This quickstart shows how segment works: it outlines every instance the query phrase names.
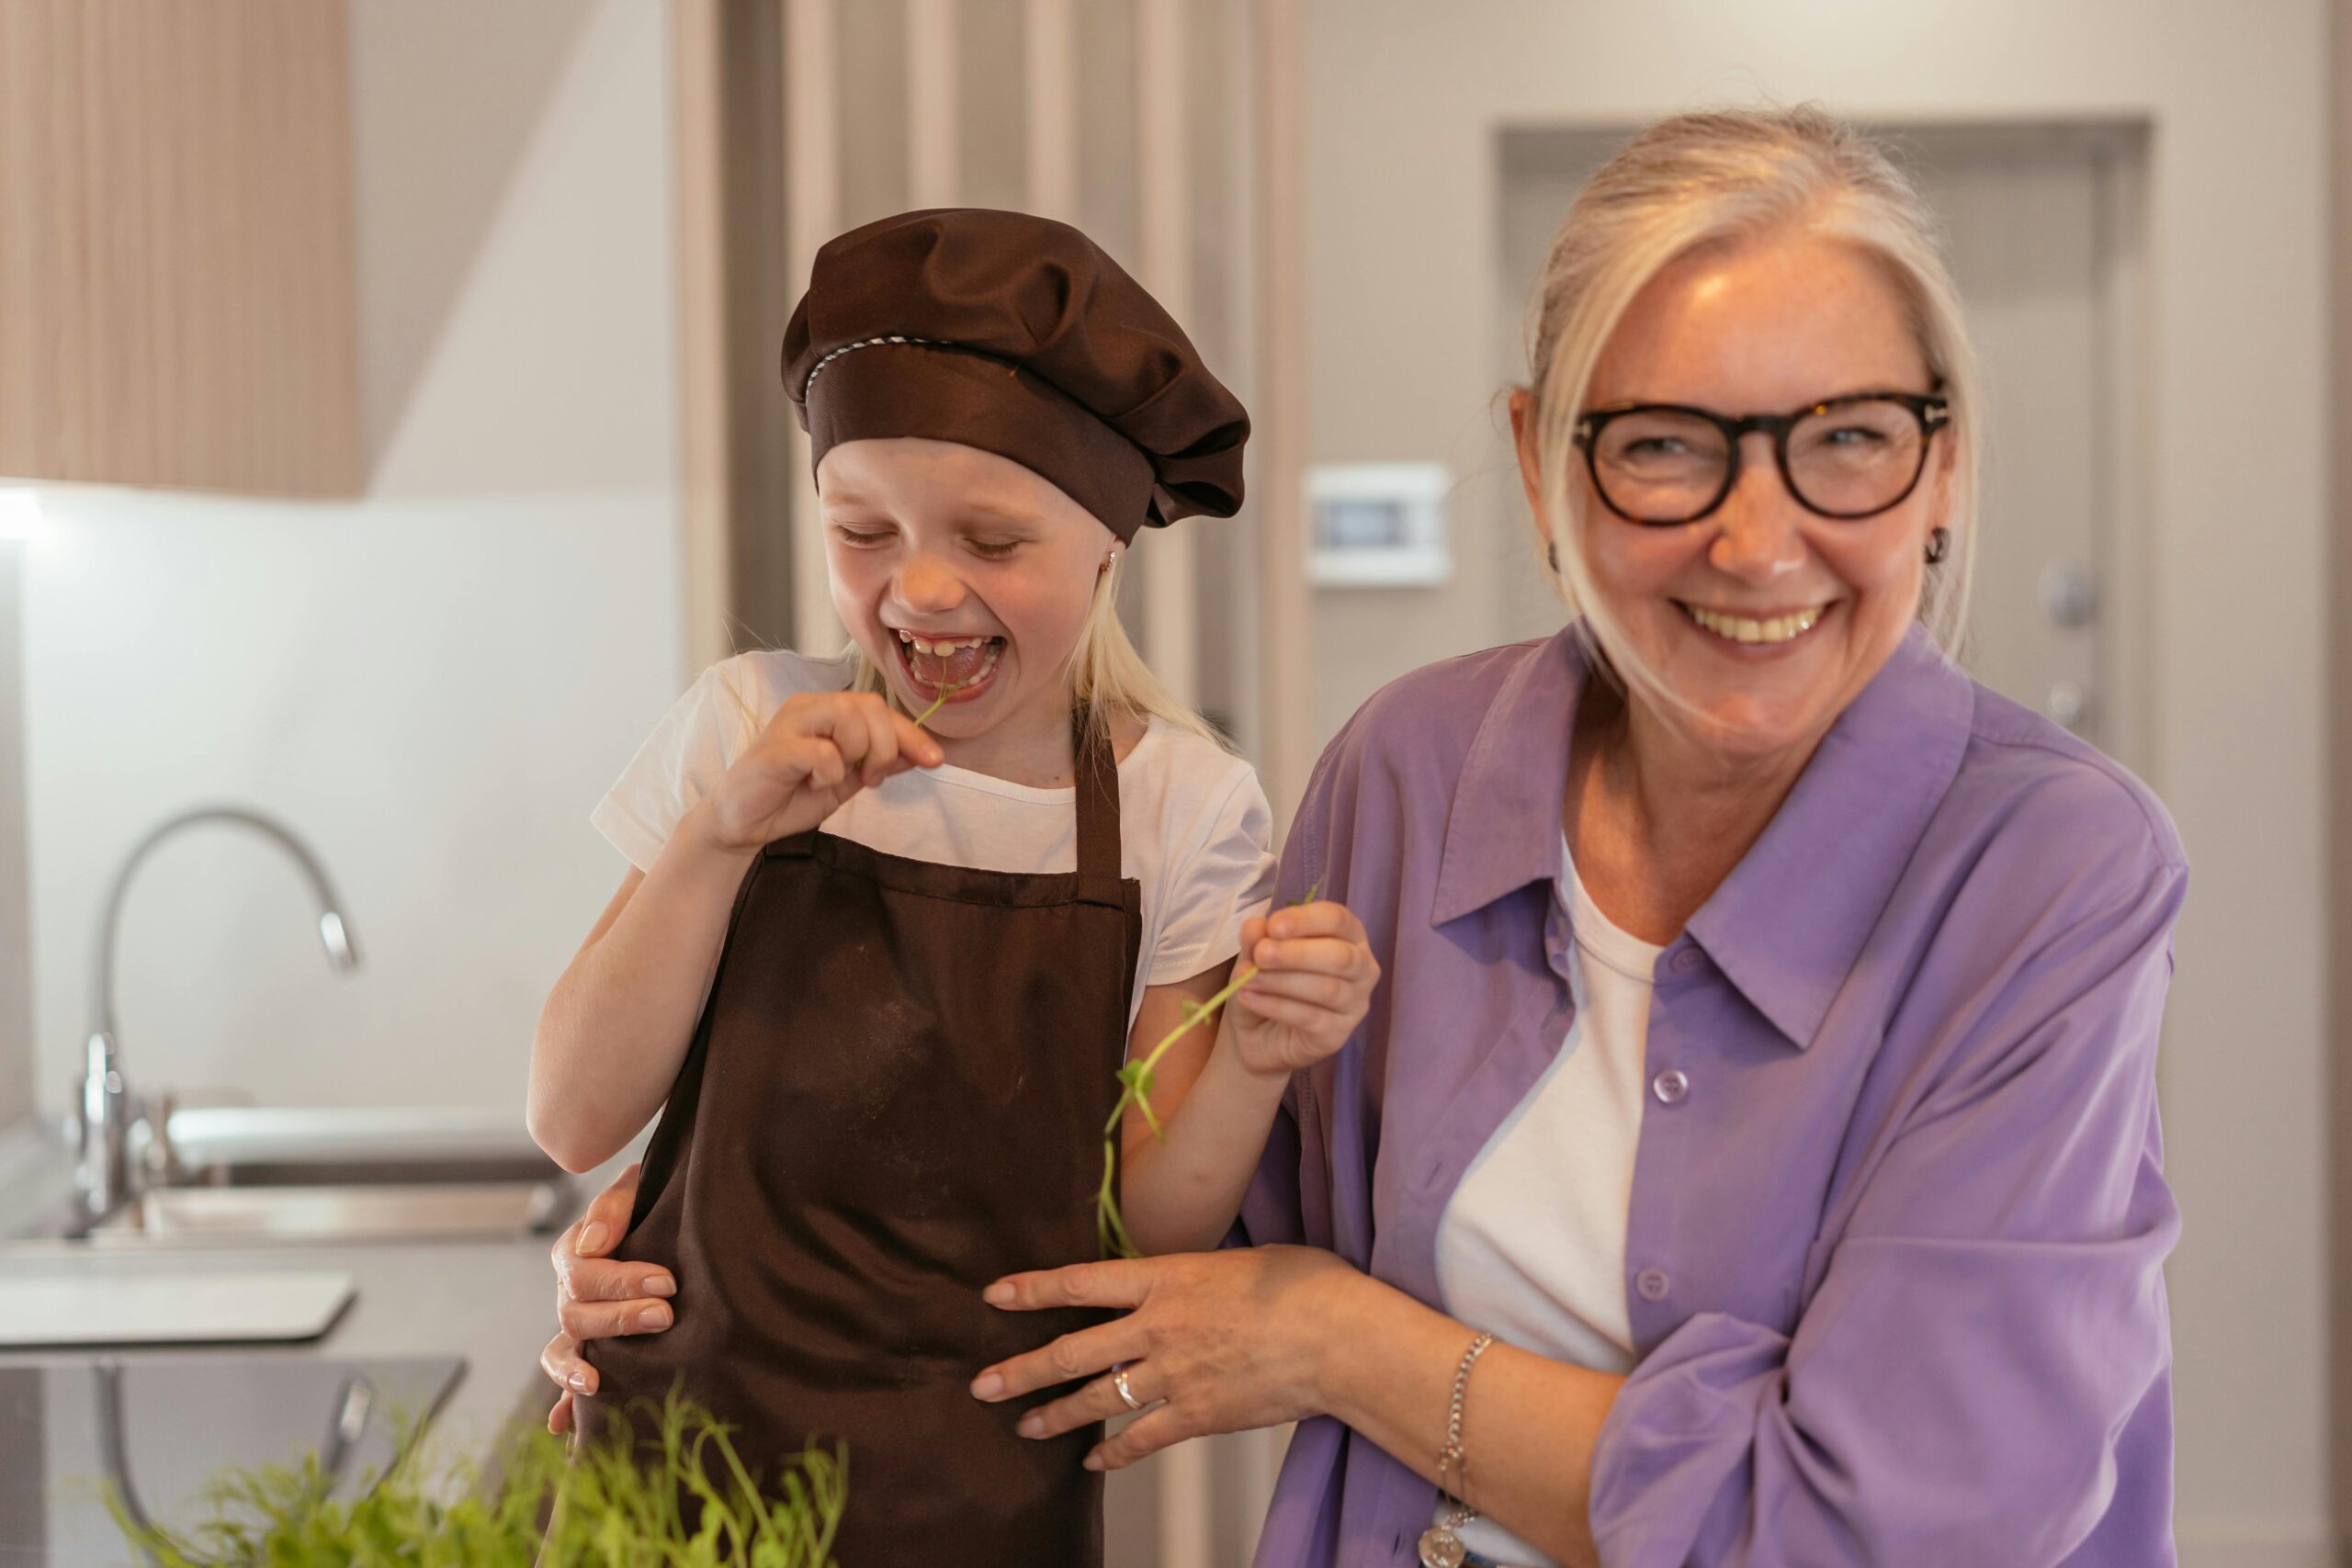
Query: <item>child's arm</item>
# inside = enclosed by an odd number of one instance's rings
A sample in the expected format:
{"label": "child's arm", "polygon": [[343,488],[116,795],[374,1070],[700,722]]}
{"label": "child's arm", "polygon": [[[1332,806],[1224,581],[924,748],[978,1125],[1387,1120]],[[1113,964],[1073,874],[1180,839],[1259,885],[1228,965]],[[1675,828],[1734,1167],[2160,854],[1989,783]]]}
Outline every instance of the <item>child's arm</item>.
{"label": "child's arm", "polygon": [[1165,1134],[1156,1139],[1139,1110],[1130,1110],[1123,1127],[1119,1208],[1129,1236],[1143,1254],[1211,1249],[1220,1244],[1238,1213],[1291,1075],[1338,1051],[1365,1015],[1379,972],[1359,920],[1338,904],[1324,902],[1287,908],[1243,923],[1241,957],[1185,982],[1148,989],[1131,1040],[1131,1058],[1145,1056],[1184,1021],[1186,1003],[1204,1003],[1245,964],[1255,971],[1216,1017],[1179,1037],[1156,1066],[1151,1103]]}
{"label": "child's arm", "polygon": [[936,766],[944,758],[935,739],[871,694],[802,694],[787,700],[707,795],[680,818],[649,871],[630,874],[550,994],[533,1043],[526,1123],[541,1147],[567,1169],[585,1172],[616,1153],[659,1110],[676,1076],[716,971],[737,891],[763,845],[816,825],[858,790],[912,766]]}

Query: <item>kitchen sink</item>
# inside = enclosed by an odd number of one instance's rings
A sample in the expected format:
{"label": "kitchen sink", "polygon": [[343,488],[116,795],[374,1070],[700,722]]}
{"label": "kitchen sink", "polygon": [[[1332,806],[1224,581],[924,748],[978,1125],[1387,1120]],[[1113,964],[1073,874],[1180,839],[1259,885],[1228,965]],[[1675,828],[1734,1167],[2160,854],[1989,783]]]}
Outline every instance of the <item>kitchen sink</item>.
{"label": "kitchen sink", "polygon": [[170,1117],[174,1179],[149,1187],[95,1225],[79,1219],[50,1232],[78,1245],[96,1248],[500,1237],[552,1232],[571,1217],[571,1179],[505,1116],[460,1110],[180,1110]]}
{"label": "kitchen sink", "polygon": [[515,1170],[497,1179],[466,1179],[435,1172],[433,1179],[388,1179],[380,1169],[313,1182],[235,1182],[150,1190],[83,1235],[91,1246],[137,1245],[163,1241],[275,1241],[306,1239],[369,1239],[510,1235],[551,1230],[567,1219],[565,1183],[550,1163],[548,1171]]}

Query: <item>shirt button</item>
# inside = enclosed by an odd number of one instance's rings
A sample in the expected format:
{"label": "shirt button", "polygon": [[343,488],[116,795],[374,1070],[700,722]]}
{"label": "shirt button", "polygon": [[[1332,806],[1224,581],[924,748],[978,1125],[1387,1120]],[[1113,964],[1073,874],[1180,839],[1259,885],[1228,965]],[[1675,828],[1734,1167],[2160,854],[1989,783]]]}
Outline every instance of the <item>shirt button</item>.
{"label": "shirt button", "polygon": [[1669,964],[1673,972],[1687,975],[1698,969],[1704,960],[1702,955],[1695,947],[1686,947],[1674,955]]}
{"label": "shirt button", "polygon": [[1653,1083],[1654,1092],[1660,1102],[1671,1105],[1682,1100],[1689,1092],[1690,1083],[1688,1076],[1679,1069],[1670,1069],[1657,1075]]}
{"label": "shirt button", "polygon": [[1646,1269],[1640,1271],[1635,1280],[1636,1292],[1645,1301],[1655,1302],[1663,1300],[1668,1292],[1670,1281],[1668,1275],[1660,1269]]}

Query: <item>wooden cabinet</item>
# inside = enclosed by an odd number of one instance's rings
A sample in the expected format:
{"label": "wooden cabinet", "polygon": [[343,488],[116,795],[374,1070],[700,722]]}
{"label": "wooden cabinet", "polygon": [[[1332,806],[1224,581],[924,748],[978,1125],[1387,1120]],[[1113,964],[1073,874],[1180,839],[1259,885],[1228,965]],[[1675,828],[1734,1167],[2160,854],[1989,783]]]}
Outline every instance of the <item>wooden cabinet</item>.
{"label": "wooden cabinet", "polygon": [[358,399],[347,0],[0,0],[0,476],[311,496],[356,495],[365,482]]}

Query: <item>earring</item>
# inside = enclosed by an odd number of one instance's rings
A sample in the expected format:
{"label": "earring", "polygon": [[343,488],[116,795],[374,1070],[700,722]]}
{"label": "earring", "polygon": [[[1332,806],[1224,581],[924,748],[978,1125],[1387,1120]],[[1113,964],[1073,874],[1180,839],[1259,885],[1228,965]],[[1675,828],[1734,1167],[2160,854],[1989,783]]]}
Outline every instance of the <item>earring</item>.
{"label": "earring", "polygon": [[1107,553],[1100,569],[1100,572],[1109,572],[1115,564],[1119,553],[1117,549],[1114,548]]}
{"label": "earring", "polygon": [[1925,558],[1928,565],[1939,564],[1946,558],[1951,540],[1951,534],[1949,528],[1939,525],[1931,530],[1928,544],[1926,550]]}

